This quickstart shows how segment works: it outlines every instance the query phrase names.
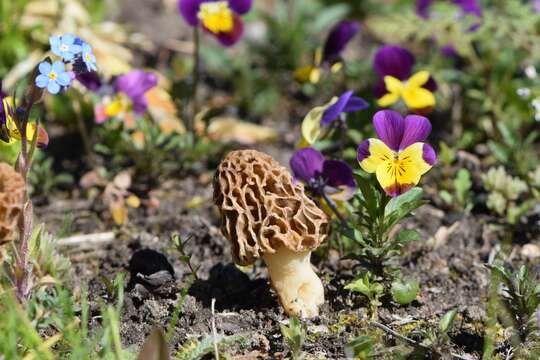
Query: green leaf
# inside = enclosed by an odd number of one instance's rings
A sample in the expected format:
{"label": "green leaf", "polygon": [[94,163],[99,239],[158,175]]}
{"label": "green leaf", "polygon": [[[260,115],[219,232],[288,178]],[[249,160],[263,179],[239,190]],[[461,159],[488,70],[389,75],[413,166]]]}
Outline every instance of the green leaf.
{"label": "green leaf", "polygon": [[419,283],[415,280],[411,280],[406,282],[401,280],[398,280],[392,283],[391,292],[393,300],[401,305],[405,305],[409,304],[416,299],[419,289]]}
{"label": "green leaf", "polygon": [[421,206],[427,202],[420,199],[422,198],[423,190],[420,188],[416,187],[397,197],[391,199],[389,203],[385,206],[385,230],[388,231],[398,222],[413,211]]}
{"label": "green leaf", "polygon": [[495,157],[498,160],[503,163],[507,163],[509,161],[510,155],[507,149],[502,145],[490,140],[489,142],[488,140],[488,146]]}
{"label": "green leaf", "polygon": [[416,230],[412,229],[406,229],[401,231],[397,234],[396,239],[399,243],[404,244],[411,242],[420,240],[421,238],[420,234]]}
{"label": "green leaf", "polygon": [[452,204],[453,200],[453,198],[451,194],[447,191],[445,190],[441,190],[439,193],[439,195],[444,202],[448,204]]}
{"label": "green leaf", "polygon": [[369,336],[363,335],[358,337],[357,337],[345,345],[345,354],[347,358],[364,359],[371,358],[374,342]]}
{"label": "green leaf", "polygon": [[439,323],[439,330],[441,334],[443,334],[447,333],[450,328],[452,327],[457,311],[458,310],[454,309],[445,314]]}

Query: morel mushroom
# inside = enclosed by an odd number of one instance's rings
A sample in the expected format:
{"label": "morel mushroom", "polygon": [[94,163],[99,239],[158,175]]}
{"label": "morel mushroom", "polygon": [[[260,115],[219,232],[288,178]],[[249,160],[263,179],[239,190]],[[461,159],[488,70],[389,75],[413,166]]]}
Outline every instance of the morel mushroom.
{"label": "morel mushroom", "polygon": [[232,245],[232,254],[236,263],[242,265],[251,264],[261,256],[267,265],[272,284],[287,314],[306,318],[318,316],[318,308],[324,301],[324,290],[321,281],[315,273],[310,262],[310,254],[327,236],[329,224],[326,214],[310,199],[305,195],[302,183],[294,184],[290,173],[269,155],[253,150],[231,151],[220,164],[214,179],[214,201],[220,211],[222,219],[222,232]]}
{"label": "morel mushroom", "polygon": [[14,170],[11,166],[5,163],[0,163],[0,247],[2,244],[15,240],[18,220],[23,208],[23,203],[25,187],[24,181],[21,175]]}

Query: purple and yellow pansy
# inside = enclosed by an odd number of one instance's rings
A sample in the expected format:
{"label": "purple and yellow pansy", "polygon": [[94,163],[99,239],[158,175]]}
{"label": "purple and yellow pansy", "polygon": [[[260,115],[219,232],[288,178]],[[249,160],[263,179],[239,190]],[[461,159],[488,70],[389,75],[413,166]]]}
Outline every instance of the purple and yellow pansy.
{"label": "purple and yellow pansy", "polygon": [[294,153],[290,161],[290,166],[294,176],[294,179],[303,182],[306,186],[308,191],[315,196],[337,202],[349,200],[355,194],[356,184],[353,175],[352,169],[345,161],[325,159],[322,153],[312,147],[308,147],[299,150]]}
{"label": "purple and yellow pansy", "polygon": [[425,117],[417,115],[409,115],[404,118],[397,112],[392,110],[382,110],[375,114],[373,120],[374,127],[379,139],[371,138],[363,141],[359,146],[357,152],[357,159],[362,169],[369,173],[375,173],[378,181],[388,195],[394,197],[404,193],[419,183],[421,176],[431,169],[437,160],[436,153],[430,145],[424,142],[430,133],[432,128],[429,120]]}
{"label": "purple and yellow pansy", "polygon": [[188,24],[195,27],[200,25],[204,30],[211,34],[224,46],[228,47],[234,45],[242,36],[244,27],[240,16],[248,12],[251,8],[252,0],[222,0],[218,1],[212,0],[179,0],[178,4],[180,13]]}
{"label": "purple and yellow pansy", "polygon": [[326,104],[322,106],[316,107],[309,112],[304,119],[301,126],[302,138],[300,145],[301,148],[313,144],[320,139],[322,133],[322,129],[330,125],[341,118],[341,113],[349,113],[363,110],[369,107],[369,104],[362,98],[354,95],[353,91],[347,91],[338,97],[334,97]]}
{"label": "purple and yellow pansy", "polygon": [[104,97],[102,103],[95,106],[96,123],[102,123],[111,118],[118,117],[123,118],[126,123],[133,122],[132,112],[138,115],[142,115],[146,112],[148,105],[146,97],[146,93],[157,85],[158,81],[158,77],[154,73],[136,69],[128,73],[117,77],[114,82],[114,93]]}
{"label": "purple and yellow pansy", "polygon": [[412,71],[415,64],[415,58],[413,54],[406,49],[396,45],[387,45],[380,48],[375,55],[373,64],[375,71],[380,78],[375,90],[379,106],[384,107],[388,107],[402,100],[408,108],[416,112],[429,112],[437,102],[433,93],[436,89],[436,84],[429,72],[424,70],[413,74]]}

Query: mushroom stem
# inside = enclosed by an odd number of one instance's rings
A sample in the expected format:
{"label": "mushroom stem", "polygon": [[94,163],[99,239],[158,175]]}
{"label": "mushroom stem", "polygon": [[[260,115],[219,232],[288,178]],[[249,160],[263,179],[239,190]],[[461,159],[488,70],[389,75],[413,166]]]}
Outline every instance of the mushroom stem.
{"label": "mushroom stem", "polygon": [[294,252],[282,246],[276,250],[273,254],[264,254],[263,259],[267,265],[272,285],[279,297],[280,301],[286,312],[289,316],[296,316],[302,318],[309,318],[317,316],[319,312],[319,306],[324,303],[324,291],[322,283],[320,279],[315,273],[310,262],[311,251]]}

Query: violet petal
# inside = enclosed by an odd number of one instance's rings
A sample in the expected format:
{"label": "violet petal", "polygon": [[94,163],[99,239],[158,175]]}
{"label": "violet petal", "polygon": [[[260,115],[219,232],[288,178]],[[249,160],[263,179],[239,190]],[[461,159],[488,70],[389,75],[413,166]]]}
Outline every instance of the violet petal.
{"label": "violet petal", "polygon": [[377,134],[382,141],[391,149],[395,151],[398,151],[404,134],[405,122],[402,116],[397,111],[391,110],[381,110],[376,113],[373,118],[373,123]]}
{"label": "violet petal", "polygon": [[337,101],[326,109],[321,120],[321,125],[326,126],[338,118],[345,108],[349,100],[353,94],[353,91],[347,91],[340,96]]}
{"label": "violet petal", "polygon": [[425,117],[417,115],[407,115],[404,120],[404,127],[403,136],[399,145],[399,150],[402,150],[416,142],[424,142],[427,138],[431,132],[432,128],[430,121]]}
{"label": "violet petal", "polygon": [[198,18],[198,14],[200,5],[204,0],[179,0],[178,7],[180,13],[187,23],[192,26],[196,26],[199,22]]}
{"label": "violet petal", "polygon": [[292,171],[295,178],[300,180],[306,183],[308,183],[313,179],[319,174],[322,173],[323,168],[324,156],[320,152],[313,148],[309,147],[298,150],[294,153],[290,160],[290,166]]}
{"label": "violet petal", "polygon": [[402,47],[395,45],[387,45],[380,48],[375,55],[373,63],[374,68],[378,75],[382,78],[387,75],[395,77],[401,80],[404,80],[410,77],[415,61],[414,55],[408,50]]}
{"label": "violet petal", "polygon": [[327,180],[327,184],[333,187],[345,186],[350,187],[357,187],[353,175],[352,169],[346,162],[339,160],[326,160],[323,164],[323,168],[322,173],[326,180]]}
{"label": "violet petal", "polygon": [[210,33],[217,38],[221,45],[228,47],[233,46],[240,39],[243,34],[244,28],[243,23],[241,19],[237,14],[233,14],[233,19],[234,23],[233,28],[230,32],[225,33],[223,32],[216,34]]}
{"label": "violet petal", "polygon": [[347,45],[358,32],[360,30],[360,26],[358,22],[351,20],[345,20],[340,22],[332,29],[327,38],[324,46],[323,55],[323,61],[332,63],[338,60],[342,52],[343,52]]}
{"label": "violet petal", "polygon": [[252,0],[228,0],[229,7],[235,12],[238,14],[244,14],[250,11],[252,4]]}
{"label": "violet petal", "polygon": [[423,147],[423,157],[424,161],[430,165],[434,165],[437,161],[437,156],[435,151],[432,147],[432,146],[424,142]]}

